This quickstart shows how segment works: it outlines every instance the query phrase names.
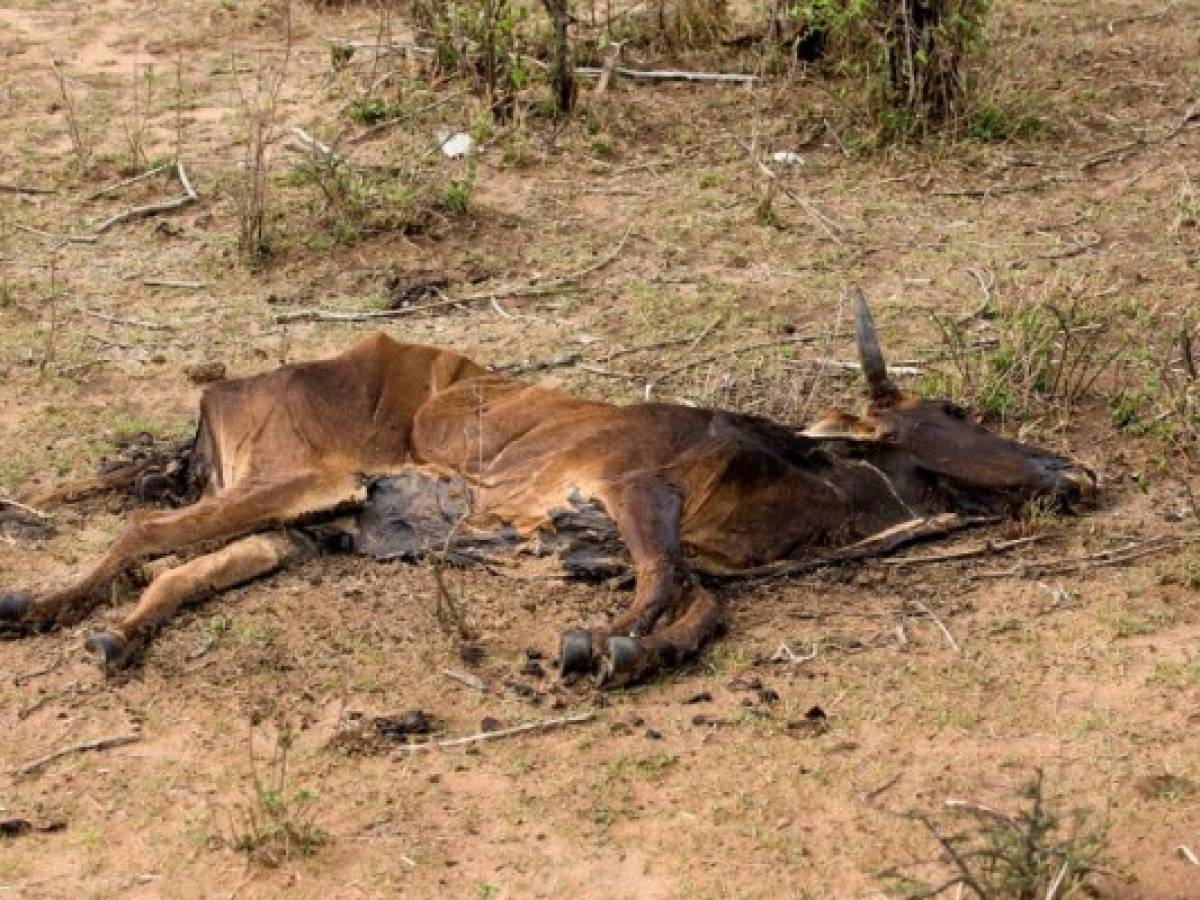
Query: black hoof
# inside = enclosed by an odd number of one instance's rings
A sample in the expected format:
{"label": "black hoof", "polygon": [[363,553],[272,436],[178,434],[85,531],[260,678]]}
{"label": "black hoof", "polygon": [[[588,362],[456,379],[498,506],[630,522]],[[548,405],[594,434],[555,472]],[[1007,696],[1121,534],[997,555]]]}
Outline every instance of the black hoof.
{"label": "black hoof", "polygon": [[0,622],[19,622],[23,621],[34,603],[32,597],[22,592],[10,591],[0,595]]}
{"label": "black hoof", "polygon": [[122,668],[129,660],[131,648],[129,642],[123,638],[110,632],[100,632],[89,638],[85,643],[85,649],[94,655],[101,668],[107,673]]}
{"label": "black hoof", "polygon": [[630,684],[642,677],[646,654],[641,642],[635,638],[623,636],[613,636],[607,640],[607,652],[600,662],[597,683],[601,688],[616,688]]}
{"label": "black hoof", "polygon": [[592,639],[590,632],[585,629],[573,629],[563,632],[561,637],[559,675],[563,678],[576,675],[583,675],[592,671],[593,665]]}

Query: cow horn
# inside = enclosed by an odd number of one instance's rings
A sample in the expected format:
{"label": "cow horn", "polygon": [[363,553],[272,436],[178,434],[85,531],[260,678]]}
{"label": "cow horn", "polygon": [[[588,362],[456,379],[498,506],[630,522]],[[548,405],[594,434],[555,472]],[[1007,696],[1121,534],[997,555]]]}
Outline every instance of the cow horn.
{"label": "cow horn", "polygon": [[862,290],[856,287],[850,291],[854,309],[855,328],[862,371],[871,397],[879,399],[893,395],[897,391],[888,376],[883,355],[880,348],[873,319]]}

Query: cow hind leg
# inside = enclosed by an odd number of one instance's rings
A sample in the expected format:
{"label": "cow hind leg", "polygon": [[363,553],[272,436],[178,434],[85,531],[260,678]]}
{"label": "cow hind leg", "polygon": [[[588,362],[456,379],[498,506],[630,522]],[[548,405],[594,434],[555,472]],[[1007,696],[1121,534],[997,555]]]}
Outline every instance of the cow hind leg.
{"label": "cow hind leg", "polygon": [[296,531],[287,530],[257,534],[236,541],[222,549],[196,558],[157,576],[143,594],[134,610],[113,629],[94,634],[85,644],[105,670],[109,671],[126,666],[147,643],[155,631],[182,607],[275,571],[299,563],[315,554],[315,546],[309,538]]}
{"label": "cow hind leg", "polygon": [[73,622],[83,617],[94,605],[103,588],[133,563],[205,542],[225,542],[252,532],[298,520],[304,516],[362,502],[366,494],[354,475],[310,470],[268,481],[248,482],[176,510],[135,513],[130,522],[96,563],[86,573],[61,590],[36,598],[19,591],[0,595],[0,628],[10,631],[25,631]]}

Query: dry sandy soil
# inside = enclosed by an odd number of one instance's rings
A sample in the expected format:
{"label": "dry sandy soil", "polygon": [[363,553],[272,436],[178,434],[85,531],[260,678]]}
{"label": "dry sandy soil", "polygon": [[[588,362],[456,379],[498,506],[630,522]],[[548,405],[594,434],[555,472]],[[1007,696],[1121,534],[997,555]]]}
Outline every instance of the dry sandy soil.
{"label": "dry sandy soil", "polygon": [[[466,213],[418,207],[409,234],[343,221],[286,146],[291,124],[325,137],[365,132],[344,111],[376,81],[408,118],[351,146],[357,161],[408,166],[420,156],[436,179],[468,178],[466,162],[429,161],[436,126],[472,127],[485,107],[459,82],[432,85],[406,63],[357,57],[333,71],[326,36],[376,33],[370,9],[299,6],[269,149],[272,257],[248,266],[237,246],[247,111],[263,73],[279,70],[286,41],[278,3],[9,0],[0,4],[0,183],[57,191],[0,194],[0,487],[9,498],[92,470],[135,434],[186,435],[199,393],[184,368],[218,360],[235,376],[338,350],[373,326],[405,339],[451,345],[497,366],[576,354],[585,360],[530,375],[594,396],[635,400],[654,375],[656,396],[733,405],[800,421],[833,402],[856,402],[852,375],[811,364],[853,352],[839,320],[842,289],[857,281],[867,289],[892,356],[942,371],[949,390],[969,395],[930,316],[967,317],[980,306],[980,278],[998,304],[1081,303],[1105,328],[1095,356],[1125,347],[1078,403],[1032,400],[993,421],[1085,460],[1105,481],[1100,506],[1075,517],[1037,516],[1015,528],[1045,538],[996,557],[900,567],[879,561],[800,579],[727,588],[732,630],[686,670],[635,690],[601,694],[524,673],[527,647],[553,658],[559,629],[606,614],[629,596],[605,587],[449,572],[480,649],[481,694],[440,673],[470,667],[438,626],[429,569],[332,557],[245,587],[179,615],[131,672],[106,681],[81,649],[83,638],[130,600],[123,594],[79,627],[0,644],[0,815],[66,827],[0,839],[0,897],[866,897],[887,895],[889,866],[933,882],[947,871],[928,832],[905,812],[924,811],[949,832],[980,823],[945,807],[954,798],[1013,812],[1037,768],[1056,809],[1107,835],[1096,887],[1104,897],[1200,897],[1200,872],[1176,848],[1199,848],[1200,604],[1194,469],[1165,399],[1182,378],[1174,337],[1197,296],[1199,133],[1184,116],[1198,95],[1198,4],[1000,3],[992,25],[997,104],[1021,100],[1046,126],[1020,143],[942,142],[921,149],[857,153],[849,130],[818,128],[837,98],[803,73],[760,88],[620,83],[563,130],[531,114],[516,128],[476,128],[484,143]],[[130,501],[110,497],[56,510],[53,531],[27,527],[10,510],[0,532],[0,586],[42,587],[62,580],[111,540]],[[564,730],[408,758],[338,737],[351,713],[394,716],[419,707],[449,736],[571,712],[595,711],[594,720]],[[452,296],[584,269],[621,246],[613,260],[561,291],[417,313],[377,323],[278,323],[295,309],[377,310],[400,284],[443,276]],[[94,243],[62,243],[120,210],[180,193],[165,176],[88,199],[127,173],[138,142],[151,161],[181,153],[201,199],[174,213],[119,223]],[[314,853],[244,852],[247,811],[265,807],[321,830]],[[804,164],[779,170],[774,225],[755,215],[764,181],[744,145],[801,152]],[[1118,567],[1093,563],[1054,574],[1034,565],[1164,538],[1177,542]],[[11,769],[56,747],[134,731],[137,744],[65,757],[23,777]],[[280,735],[292,735],[282,798],[255,799],[255,778],[269,784]],[[781,337],[789,326],[815,343],[730,352]],[[1123,391],[1138,407],[1137,429],[1112,411]],[[768,661],[783,641],[808,661]],[[153,279],[199,282],[200,288],[148,286]],[[60,60],[69,105],[51,69]],[[744,688],[755,677],[775,695]]]}

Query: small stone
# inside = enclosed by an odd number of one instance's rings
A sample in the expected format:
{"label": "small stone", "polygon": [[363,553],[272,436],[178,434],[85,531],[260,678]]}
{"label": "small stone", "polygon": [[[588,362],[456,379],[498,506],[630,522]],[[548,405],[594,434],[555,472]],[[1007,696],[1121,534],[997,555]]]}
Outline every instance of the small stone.
{"label": "small stone", "polygon": [[652,740],[661,740],[663,736],[662,732],[654,728],[647,728],[644,733],[645,737]]}
{"label": "small stone", "polygon": [[543,651],[535,647],[530,647],[525,650],[526,659],[533,660],[541,660],[545,657]]}
{"label": "small stone", "polygon": [[771,688],[762,688],[757,691],[758,698],[761,703],[771,704],[779,701],[780,697],[778,692]]}
{"label": "small stone", "polygon": [[537,678],[541,678],[545,677],[545,671],[540,662],[535,658],[528,658],[520,670],[522,675]]}
{"label": "small stone", "polygon": [[706,691],[702,691],[691,696],[684,701],[685,704],[693,704],[711,702],[713,698],[710,692]]}
{"label": "small stone", "polygon": [[487,733],[493,732],[498,730],[502,727],[502,723],[496,718],[489,716],[485,716],[480,723],[480,731]]}

